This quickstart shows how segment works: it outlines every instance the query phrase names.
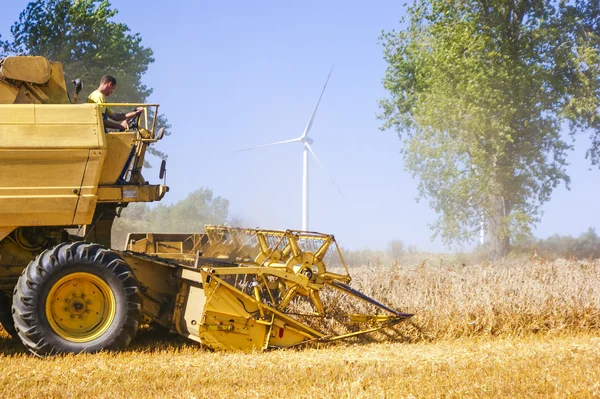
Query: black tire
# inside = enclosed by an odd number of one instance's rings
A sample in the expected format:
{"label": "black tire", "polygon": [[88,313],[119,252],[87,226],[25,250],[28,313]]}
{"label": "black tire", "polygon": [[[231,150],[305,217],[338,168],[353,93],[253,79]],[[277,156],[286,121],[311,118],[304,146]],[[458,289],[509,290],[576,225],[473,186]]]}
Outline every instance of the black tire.
{"label": "black tire", "polygon": [[[39,356],[65,353],[96,352],[102,350],[120,350],[127,346],[137,333],[141,317],[141,298],[139,291],[138,282],[130,268],[116,253],[96,244],[82,242],[64,243],[43,252],[28,265],[19,279],[13,297],[13,312],[16,332],[24,344],[30,351]],[[54,298],[60,286],[71,289],[70,278],[76,279],[72,287],[80,287],[76,276],[87,276],[97,282],[107,294],[105,302],[111,304],[110,315],[103,320],[102,328],[95,335],[83,336],[85,343],[71,337],[62,328],[63,319],[58,320],[51,311],[54,299],[47,305],[49,297]],[[66,311],[80,311],[85,304],[83,293],[78,303],[73,299],[74,306],[79,305],[71,310],[68,304],[63,309],[74,318],[73,314]],[[94,310],[91,316],[81,312],[77,318],[89,317],[90,323],[94,323],[99,313]],[[101,299],[96,301],[105,304]]]}
{"label": "black tire", "polygon": [[11,337],[16,338],[16,332],[12,315],[12,296],[9,295],[3,292],[0,292],[0,323],[4,329]]}

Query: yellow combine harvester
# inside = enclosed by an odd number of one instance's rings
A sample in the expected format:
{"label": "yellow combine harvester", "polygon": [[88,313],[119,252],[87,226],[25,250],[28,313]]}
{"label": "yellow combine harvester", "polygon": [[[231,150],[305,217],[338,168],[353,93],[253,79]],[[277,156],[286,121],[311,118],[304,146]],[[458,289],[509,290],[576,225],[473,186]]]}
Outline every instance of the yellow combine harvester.
{"label": "yellow combine harvester", "polygon": [[[9,57],[0,61],[0,322],[11,335],[18,336],[29,350],[38,355],[123,349],[133,340],[141,323],[157,323],[214,349],[243,350],[289,347],[316,341],[329,341],[354,336],[392,326],[411,316],[391,309],[349,287],[350,276],[333,236],[311,232],[255,230],[208,226],[203,234],[130,234],[125,250],[110,249],[112,222],[129,202],[150,202],[162,199],[169,187],[149,184],[141,174],[146,147],[162,138],[164,130],[156,130],[157,104],[108,104],[123,107],[143,106],[145,111],[131,131],[104,133],[101,108],[95,104],[71,104],[61,66],[42,57]],[[352,313],[342,311],[339,305],[347,296],[356,299]],[[338,274],[327,270],[326,264],[338,265]]]}

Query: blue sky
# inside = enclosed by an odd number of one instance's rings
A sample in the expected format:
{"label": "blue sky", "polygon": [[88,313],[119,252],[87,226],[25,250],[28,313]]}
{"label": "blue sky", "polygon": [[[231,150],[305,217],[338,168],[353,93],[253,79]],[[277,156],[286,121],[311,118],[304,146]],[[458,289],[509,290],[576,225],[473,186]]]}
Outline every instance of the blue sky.
{"label": "blue sky", "polygon": [[[416,202],[417,183],[404,169],[399,151],[401,143],[393,131],[379,131],[378,100],[386,95],[381,82],[386,67],[378,40],[381,31],[400,27],[399,21],[405,10],[401,2],[393,1],[214,2],[113,0],[112,5],[120,11],[116,19],[142,35],[144,45],[153,48],[155,60],[143,81],[155,90],[149,101],[160,103],[172,126],[172,135],[161,142],[157,148],[168,153],[168,181],[171,191],[163,201],[176,202],[198,187],[208,187],[217,195],[230,200],[230,214],[245,219],[247,226],[280,229],[301,228],[301,204],[302,146],[298,143],[239,153],[234,150],[296,137],[302,133],[331,66],[335,67],[312,128],[313,148],[343,192],[346,199],[341,197],[315,162],[310,162],[310,230],[335,234],[342,245],[353,249],[384,248],[391,239],[399,239],[420,249],[438,251],[447,250],[439,240],[432,241],[428,224],[436,220],[426,201]],[[534,231],[537,236],[546,237],[555,233],[577,235],[591,227],[600,230],[600,209],[598,202],[600,170],[592,170],[584,155],[588,141],[586,135],[579,135],[576,147],[570,158],[571,192],[560,186],[544,209],[543,220]],[[28,2],[24,0],[3,2],[0,18],[0,34],[7,39],[10,27]],[[157,182],[158,167],[147,172],[146,179]]]}

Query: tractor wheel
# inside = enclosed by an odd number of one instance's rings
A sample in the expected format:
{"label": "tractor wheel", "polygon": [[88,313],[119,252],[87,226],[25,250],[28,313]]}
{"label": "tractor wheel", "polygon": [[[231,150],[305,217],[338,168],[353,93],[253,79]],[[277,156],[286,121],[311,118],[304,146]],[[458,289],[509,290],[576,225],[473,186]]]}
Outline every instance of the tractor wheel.
{"label": "tractor wheel", "polygon": [[128,265],[114,252],[106,249],[99,245],[81,242],[67,244],[63,243],[42,253],[28,265],[18,282],[13,298],[13,308],[15,327],[19,337],[30,351],[40,356],[61,353],[95,352],[102,350],[119,350],[127,346],[136,334],[141,316],[141,300],[137,280]]}
{"label": "tractor wheel", "polygon": [[12,297],[0,291],[0,323],[4,329],[11,337],[16,338],[16,333],[13,320],[11,306],[12,308]]}

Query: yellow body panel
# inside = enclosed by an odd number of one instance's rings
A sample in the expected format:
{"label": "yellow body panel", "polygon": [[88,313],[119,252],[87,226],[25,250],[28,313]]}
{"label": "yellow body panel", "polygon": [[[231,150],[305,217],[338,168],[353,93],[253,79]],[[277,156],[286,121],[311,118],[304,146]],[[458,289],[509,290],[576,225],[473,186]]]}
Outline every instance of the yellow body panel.
{"label": "yellow body panel", "polygon": [[0,104],[69,104],[70,102],[67,92],[63,69],[61,63],[51,63],[46,58],[37,56],[17,56],[0,59]]}
{"label": "yellow body panel", "polygon": [[136,135],[135,132],[130,132],[116,133],[117,132],[106,135],[107,149],[107,154],[104,167],[100,178],[99,184],[103,185],[114,184],[120,176],[124,165],[132,151],[135,144]]}
{"label": "yellow body panel", "polygon": [[84,224],[91,222],[97,200],[97,187],[106,151],[106,144],[102,123],[96,105],[0,105],[0,226],[42,226]]}
{"label": "yellow body panel", "polygon": [[6,82],[0,80],[0,104],[12,104],[15,100],[19,91],[18,87],[13,86]]}
{"label": "yellow body panel", "polygon": [[17,226],[1,226],[0,229],[0,240],[4,239],[7,235],[11,233],[16,227]]}
{"label": "yellow body panel", "polygon": [[165,258],[186,258],[193,260],[197,251],[201,249],[203,237],[206,241],[206,237],[202,234],[147,233],[130,233],[127,238],[127,245],[126,250],[144,253],[148,253]]}
{"label": "yellow body panel", "polygon": [[105,157],[106,151],[102,150],[90,150],[85,170],[79,191],[79,198],[74,218],[71,224],[76,225],[88,224],[93,217],[98,199],[98,185],[99,176],[102,172],[106,164]]}
{"label": "yellow body panel", "polygon": [[161,185],[148,185],[144,186],[130,185],[115,185],[113,186],[101,186],[98,190],[98,201],[101,202],[148,202],[157,201],[163,198],[164,194],[168,191],[168,187]]}
{"label": "yellow body panel", "polygon": [[4,60],[0,70],[6,79],[30,82],[36,84],[45,84],[50,78],[52,74],[52,64],[45,57],[37,56],[31,56],[27,57],[19,56],[14,57],[8,57]]}

